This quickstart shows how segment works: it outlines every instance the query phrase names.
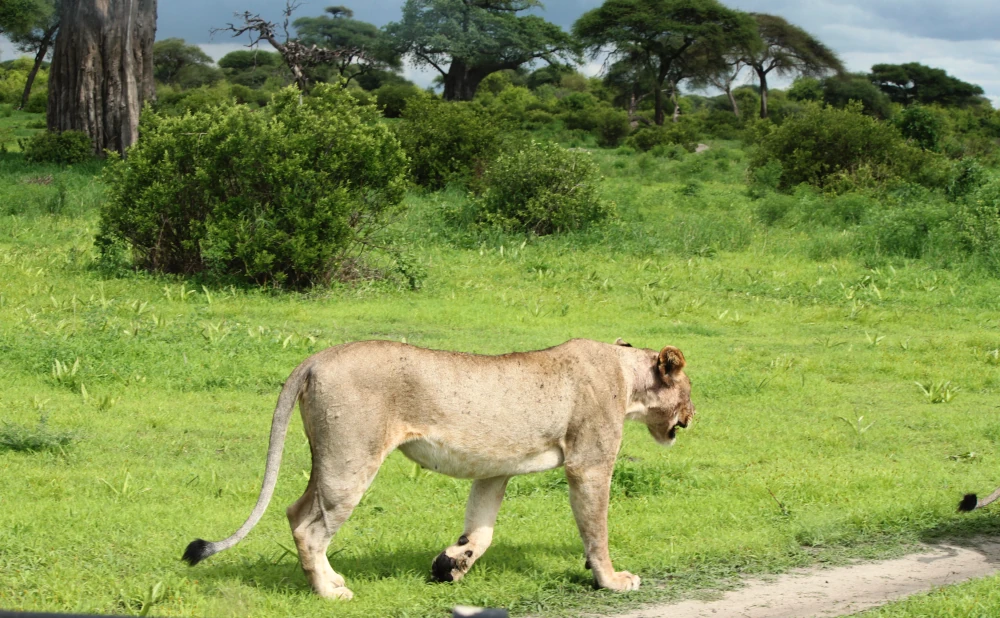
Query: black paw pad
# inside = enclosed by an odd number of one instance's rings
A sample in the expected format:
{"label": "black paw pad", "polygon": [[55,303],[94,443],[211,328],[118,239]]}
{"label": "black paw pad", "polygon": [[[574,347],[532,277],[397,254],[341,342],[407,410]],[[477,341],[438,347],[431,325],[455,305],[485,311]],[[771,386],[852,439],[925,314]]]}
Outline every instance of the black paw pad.
{"label": "black paw pad", "polygon": [[442,582],[453,582],[452,571],[456,569],[457,565],[454,559],[443,552],[437,556],[432,565],[432,577],[435,581]]}

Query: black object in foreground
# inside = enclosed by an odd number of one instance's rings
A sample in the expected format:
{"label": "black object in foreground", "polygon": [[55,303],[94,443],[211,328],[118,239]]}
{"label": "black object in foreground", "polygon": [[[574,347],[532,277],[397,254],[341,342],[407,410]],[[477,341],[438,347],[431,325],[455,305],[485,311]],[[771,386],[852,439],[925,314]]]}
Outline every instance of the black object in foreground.
{"label": "black object in foreground", "polygon": [[181,559],[185,561],[191,566],[195,565],[205,558],[211,555],[213,553],[208,550],[208,542],[201,539],[197,539],[188,545]]}
{"label": "black object in foreground", "polygon": [[968,512],[972,511],[976,509],[978,504],[978,499],[976,494],[966,494],[959,504],[958,510],[961,512]]}

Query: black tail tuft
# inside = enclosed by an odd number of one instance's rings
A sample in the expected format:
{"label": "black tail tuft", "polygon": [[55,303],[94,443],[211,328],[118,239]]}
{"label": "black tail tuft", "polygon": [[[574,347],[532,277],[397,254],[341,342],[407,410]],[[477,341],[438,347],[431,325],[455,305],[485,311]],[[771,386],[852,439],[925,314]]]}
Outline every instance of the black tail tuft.
{"label": "black tail tuft", "polygon": [[976,494],[967,494],[961,501],[958,508],[959,512],[969,512],[975,510],[978,504],[978,499]]}
{"label": "black tail tuft", "polygon": [[214,553],[210,550],[208,541],[200,539],[196,539],[188,545],[181,559],[185,561],[192,567],[204,559],[208,557]]}

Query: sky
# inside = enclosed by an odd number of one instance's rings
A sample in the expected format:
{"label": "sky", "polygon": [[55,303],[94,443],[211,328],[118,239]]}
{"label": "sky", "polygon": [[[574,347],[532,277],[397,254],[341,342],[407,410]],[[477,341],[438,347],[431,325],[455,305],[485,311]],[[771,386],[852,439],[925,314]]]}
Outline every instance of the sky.
{"label": "sky", "polygon": [[[960,79],[982,86],[995,107],[1000,107],[1000,2],[993,0],[777,0],[723,0],[725,5],[742,10],[777,14],[806,29],[837,52],[851,71],[868,72],[873,64],[916,62],[943,69]],[[285,0],[159,0],[157,38],[179,37],[202,46],[208,54],[217,59],[244,44],[221,33],[211,36],[210,28],[224,26],[235,19],[232,14],[248,10],[275,21],[280,19]],[[341,4],[353,9],[355,18],[381,26],[399,19],[403,0],[305,0],[295,16],[319,15],[327,5]],[[600,5],[603,0],[547,0],[541,15],[566,29],[584,12]],[[434,75],[407,66],[407,77],[422,85],[428,84]],[[11,58],[16,54],[5,42],[0,45],[0,58]],[[600,62],[592,62],[583,70],[588,73],[600,71]]]}

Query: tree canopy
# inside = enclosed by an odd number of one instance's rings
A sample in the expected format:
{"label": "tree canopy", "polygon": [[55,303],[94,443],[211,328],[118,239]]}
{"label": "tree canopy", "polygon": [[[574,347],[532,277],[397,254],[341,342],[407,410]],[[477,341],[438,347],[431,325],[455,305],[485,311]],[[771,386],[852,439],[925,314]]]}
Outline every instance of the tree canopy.
{"label": "tree canopy", "polygon": [[188,86],[196,86],[214,81],[221,77],[217,70],[210,67],[212,59],[196,45],[187,44],[182,38],[168,38],[154,42],[153,48],[154,76],[158,81],[165,83],[173,83],[182,82]]}
{"label": "tree canopy", "polygon": [[0,5],[0,30],[11,42],[18,51],[35,55],[33,66],[26,80],[19,108],[24,109],[28,104],[32,86],[40,68],[51,48],[60,25],[61,0],[9,0]]}
{"label": "tree canopy", "polygon": [[840,73],[844,72],[844,66],[836,54],[816,38],[801,28],[790,23],[780,16],[758,13],[753,13],[763,45],[746,50],[742,60],[753,69],[759,82],[761,93],[761,117],[766,118],[768,114],[767,106],[768,76],[772,72],[781,76],[800,75],[818,77],[831,72]]}
{"label": "tree canopy", "polygon": [[720,57],[736,46],[752,48],[756,39],[753,23],[745,14],[727,8],[715,0],[606,0],[602,6],[587,12],[574,24],[573,31],[593,57],[609,51],[612,63],[623,63],[614,71],[619,75],[630,71],[638,77],[651,79],[655,89],[655,117],[658,125],[664,122],[664,85],[670,83],[672,92],[678,81],[693,75],[696,65],[690,61],[696,51]]}
{"label": "tree canopy", "polygon": [[46,19],[53,11],[52,2],[45,0],[3,0],[0,4],[0,34],[7,36],[23,34],[35,28],[38,23]]}
{"label": "tree canopy", "polygon": [[393,50],[384,33],[371,23],[353,19],[353,11],[343,6],[332,6],[325,9],[326,14],[316,17],[304,17],[296,19],[293,23],[299,41],[302,45],[341,51],[334,63],[336,71],[349,82],[353,79],[373,71],[382,71],[399,69],[402,65],[400,55]]}
{"label": "tree canopy", "polygon": [[388,24],[384,31],[394,40],[398,54],[410,54],[415,64],[433,68],[441,74],[444,85],[444,98],[448,100],[471,100],[483,78],[492,73],[507,69],[516,69],[535,60],[544,60],[550,63],[575,58],[574,43],[571,37],[557,26],[537,16],[518,14],[528,9],[542,4],[536,0],[406,0],[401,21]]}
{"label": "tree canopy", "polygon": [[892,101],[906,105],[915,103],[926,104],[938,104],[950,106],[965,106],[983,103],[984,90],[979,86],[962,81],[949,75],[945,70],[929,67],[916,62],[897,65],[889,64],[877,64],[873,66],[870,76],[871,81],[890,97]]}

